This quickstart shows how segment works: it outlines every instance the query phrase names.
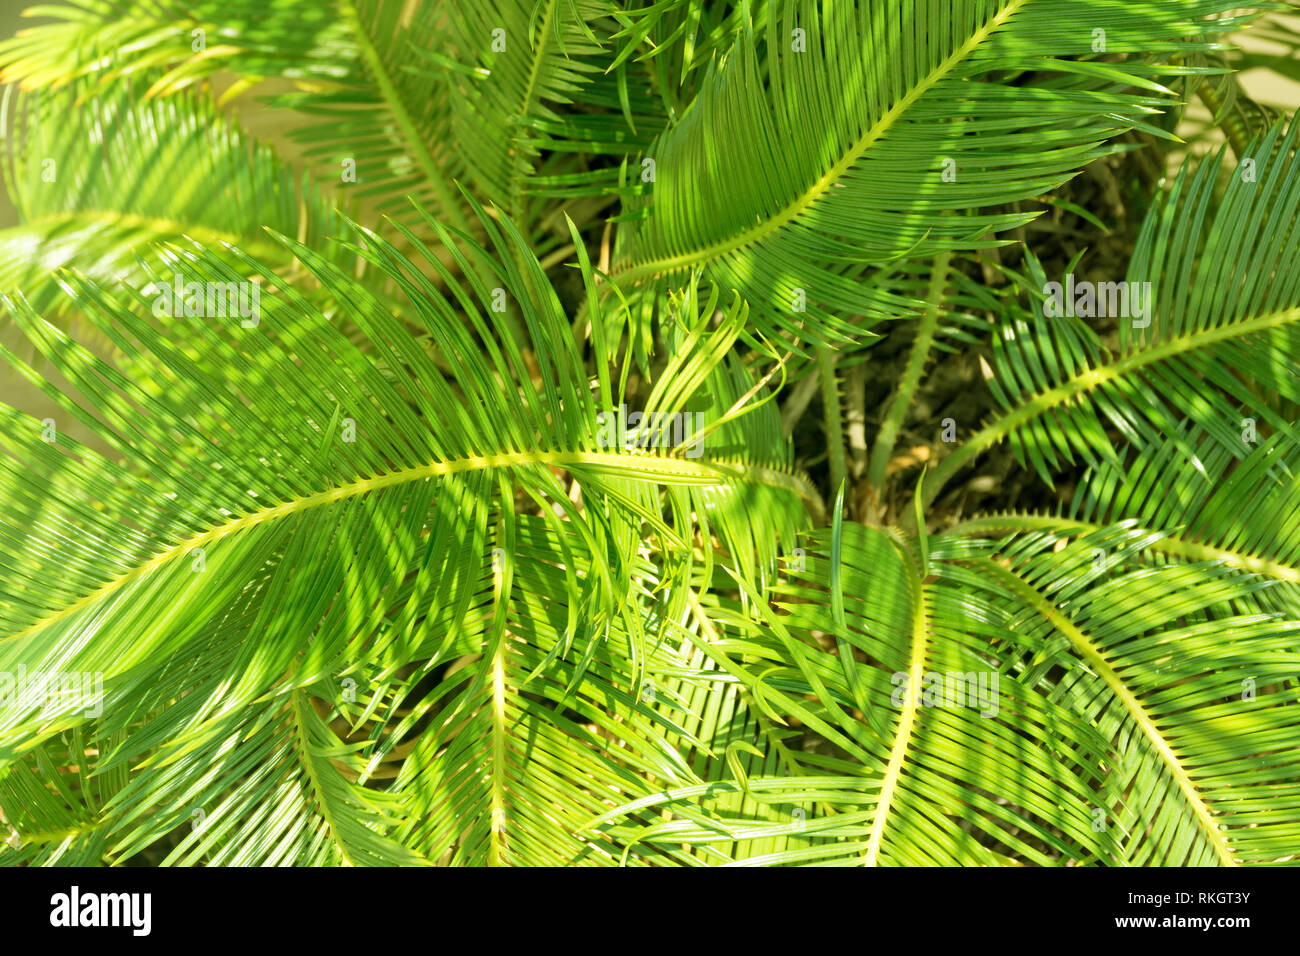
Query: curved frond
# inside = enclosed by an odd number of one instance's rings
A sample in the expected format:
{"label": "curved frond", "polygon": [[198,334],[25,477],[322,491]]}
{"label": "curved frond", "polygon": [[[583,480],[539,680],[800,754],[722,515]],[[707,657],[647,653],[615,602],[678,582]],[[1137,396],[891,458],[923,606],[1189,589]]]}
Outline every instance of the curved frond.
{"label": "curved frond", "polygon": [[[1067,181],[1082,165],[1106,152],[1105,141],[1130,128],[1149,128],[1144,120],[1168,104],[1156,76],[1185,74],[1190,69],[1146,60],[1208,48],[1204,35],[1228,29],[1234,22],[1204,19],[1228,9],[1223,2],[1108,3],[1082,0],[963,0],[940,9],[921,1],[785,4],[772,16],[761,42],[738,43],[709,75],[689,110],[651,148],[656,173],[652,195],[632,207],[636,227],[620,235],[615,278],[626,284],[677,276],[700,267],[711,280],[742,290],[773,327],[815,341],[828,334],[848,335],[849,315],[875,322],[919,307],[862,278],[864,270],[903,256],[931,258],[939,251],[986,247],[985,235],[1022,224],[1035,214],[997,211],[996,206],[1034,197]],[[1106,54],[1127,54],[1121,62],[1097,59],[1097,31]],[[1013,86],[1002,77],[1041,74],[1037,81]]]}
{"label": "curved frond", "polygon": [[[36,316],[21,297],[6,306],[66,384],[59,389],[7,357],[112,452],[109,458],[11,409],[3,409],[3,541],[8,582],[0,604],[0,668],[101,673],[107,732],[134,730],[128,750],[150,741],[193,762],[243,739],[269,762],[218,761],[199,786],[164,756],[151,783],[132,786],[174,811],[135,829],[117,820],[115,852],[146,845],[183,821],[174,815],[193,804],[175,787],[201,786],[209,813],[229,814],[225,827],[177,848],[175,854],[237,854],[255,793],[278,793],[309,816],[286,818],[314,834],[308,843],[257,843],[259,859],[393,861],[396,848],[379,840],[384,801],[352,788],[357,762],[303,710],[343,675],[427,658],[431,667],[473,630],[470,616],[487,567],[513,551],[517,524],[529,513],[561,542],[546,560],[587,597],[564,610],[559,637],[535,623],[538,640],[509,665],[531,671],[559,650],[581,656],[615,629],[634,647],[649,646],[644,612],[624,600],[641,575],[690,576],[695,539],[703,559],[749,566],[800,530],[815,495],[784,459],[754,452],[756,437],[777,427],[770,404],[739,415],[749,400],[717,367],[744,322],[740,303],[711,331],[713,303],[674,357],[673,390],[650,398],[648,412],[667,411],[697,395],[708,428],[606,442],[598,412],[622,397],[587,379],[558,300],[516,229],[479,212],[493,252],[462,242],[430,219],[467,275],[492,275],[502,293],[457,279],[430,249],[423,253],[448,286],[445,295],[393,247],[369,232],[363,253],[401,289],[453,371],[445,374],[363,285],[302,245],[280,238],[367,336],[363,352],[304,298],[252,258],[239,258],[266,286],[258,323],[188,314],[169,319],[192,330],[180,346],[160,334],[145,295],[105,289],[84,275],[67,283],[74,305],[132,360],[130,379]],[[88,721],[77,702],[19,698],[0,709],[0,758],[12,765],[54,735]],[[236,281],[239,276],[214,255],[173,246],[162,259],[202,281]],[[532,337],[537,365],[530,369],[493,304],[503,301]],[[506,653],[500,615],[475,653]],[[638,679],[647,650],[610,665]],[[297,753],[292,779],[270,757],[286,747]],[[643,564],[646,541],[681,559]],[[755,526],[743,511],[757,501],[769,518]],[[713,540],[746,550],[742,559],[710,546]]]}
{"label": "curved frond", "polygon": [[[4,180],[23,223],[0,232],[0,285],[9,290],[21,288],[34,310],[44,313],[67,302],[56,281],[61,270],[72,267],[101,283],[144,285],[141,257],[160,265],[152,250],[160,244],[188,238],[215,250],[235,244],[283,273],[296,264],[291,254],[267,234],[268,227],[316,248],[328,248],[327,240],[348,235],[350,226],[320,190],[274,155],[270,148],[250,141],[235,121],[219,113],[207,99],[183,94],[163,100],[140,100],[129,86],[114,87],[78,108],[74,103],[89,90],[80,82],[64,90],[7,97]],[[357,259],[336,245],[331,258],[342,267],[360,263]]]}
{"label": "curved frond", "polygon": [[[1292,266],[1300,249],[1300,191],[1294,187],[1300,176],[1300,123],[1285,129],[1279,124],[1250,148],[1263,158],[1258,176],[1233,175],[1220,199],[1215,199],[1216,179],[1225,162],[1225,148],[1195,167],[1185,166],[1164,201],[1154,208],[1146,221],[1125,282],[1097,283],[1094,300],[1132,314],[1119,317],[1118,352],[1107,352],[1079,319],[1057,314],[1050,295],[1065,294],[1069,281],[1063,276],[1054,291],[1035,260],[1023,281],[1038,301],[1034,315],[1012,314],[998,331],[993,347],[997,374],[988,381],[1005,412],[961,444],[931,475],[926,498],[931,501],[946,481],[984,448],[1008,438],[1019,457],[1048,481],[1063,461],[1119,461],[1118,441],[1140,450],[1173,440],[1195,462],[1195,450],[1181,438],[1187,419],[1239,459],[1251,451],[1249,436],[1294,429],[1282,402],[1294,408],[1300,399],[1300,275]],[[1075,306],[1084,301],[1081,286]]]}

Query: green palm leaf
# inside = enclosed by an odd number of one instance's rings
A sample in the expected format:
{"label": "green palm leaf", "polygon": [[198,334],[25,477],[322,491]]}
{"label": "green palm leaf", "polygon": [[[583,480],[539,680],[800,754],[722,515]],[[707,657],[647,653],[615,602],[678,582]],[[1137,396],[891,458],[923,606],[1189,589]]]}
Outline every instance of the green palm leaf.
{"label": "green palm leaf", "polygon": [[306,4],[284,0],[203,0],[181,3],[170,0],[72,0],[68,3],[32,7],[25,15],[54,21],[26,29],[0,44],[0,79],[30,89],[60,86],[85,76],[107,81],[140,74],[151,74],[150,95],[163,95],[180,90],[228,69],[249,78],[278,77],[316,80],[339,77],[358,56],[334,5]]}
{"label": "green palm leaf", "polygon": [[[1300,277],[1288,266],[1295,260],[1300,196],[1293,187],[1300,165],[1296,147],[1300,127],[1292,123],[1288,131],[1279,124],[1251,144],[1251,154],[1262,157],[1258,178],[1237,169],[1211,211],[1217,177],[1224,168],[1224,148],[1195,169],[1185,165],[1169,193],[1146,219],[1126,280],[1130,283],[1150,283],[1149,315],[1119,319],[1118,352],[1107,352],[1079,319],[1020,311],[1009,314],[994,339],[996,374],[987,381],[1005,412],[966,440],[932,473],[927,500],[978,453],[1007,438],[1019,457],[1047,480],[1062,461],[1118,461],[1117,438],[1139,449],[1179,439],[1182,452],[1199,462],[1191,445],[1179,438],[1188,419],[1239,459],[1252,449],[1251,436],[1293,429],[1286,410],[1300,402],[1300,381],[1294,372],[1300,361]],[[1032,258],[1030,275],[1020,279],[1041,304],[1048,279]]]}
{"label": "green palm leaf", "polygon": [[[994,596],[972,588],[959,566],[922,575],[914,552],[887,533],[847,524],[837,545],[823,533],[810,542],[807,573],[793,575],[781,589],[781,615],[760,623],[731,614],[722,619],[742,636],[721,647],[763,659],[746,680],[764,712],[787,723],[797,720],[821,745],[798,747],[803,773],[748,780],[751,795],[767,812],[743,814],[716,809],[707,790],[679,789],[606,815],[607,820],[645,805],[674,810],[681,801],[706,825],[699,833],[669,829],[664,838],[715,841],[723,834],[784,839],[784,847],[735,862],[923,865],[998,864],[1012,851],[1045,863],[1049,852],[1084,859],[1112,848],[1090,829],[1091,785],[1104,748],[1101,741],[1031,683],[1022,683],[990,654],[1025,653],[1032,638],[1001,628],[1006,619]],[[981,707],[970,684],[971,703],[953,706],[952,675],[974,675],[990,695]],[[837,588],[842,596],[844,624],[836,628],[823,610]],[[1060,741],[1059,751],[1023,747],[1023,739]],[[811,799],[816,806],[797,815],[792,808]],[[839,653],[823,651],[828,637]]]}
{"label": "green palm leaf", "polygon": [[[1159,59],[1213,47],[1205,38],[1236,23],[1204,19],[1228,9],[1218,2],[1118,3],[1069,0],[968,0],[939,11],[926,3],[901,1],[829,7],[808,2],[783,4],[762,38],[737,44],[709,76],[689,110],[651,148],[656,174],[652,196],[631,208],[643,218],[620,238],[615,277],[624,284],[678,276],[693,268],[767,306],[762,317],[773,327],[815,341],[828,334],[848,335],[847,316],[864,316],[870,323],[920,306],[863,279],[864,271],[903,256],[932,258],[938,251],[987,247],[987,234],[1021,225],[1035,214],[1000,211],[994,207],[1039,195],[1067,181],[1083,164],[1107,152],[1106,141],[1159,112],[1168,91],[1153,78],[1184,74],[1193,68],[1159,63]],[[1011,85],[1003,78],[1039,74],[1034,82]],[[1094,53],[1126,54],[1120,62],[1100,62]]]}
{"label": "green palm leaf", "polygon": [[[626,70],[609,79],[604,76],[617,7],[603,0],[506,0],[494,3],[456,2],[446,11],[462,65],[475,68],[453,101],[455,133],[460,149],[471,158],[470,173],[479,190],[522,222],[526,195],[597,196],[617,191],[621,165],[609,163],[598,169],[582,169],[564,160],[568,154],[591,154],[583,165],[600,163],[600,153],[618,158],[640,152],[663,124],[643,84],[629,84]],[[625,112],[637,120],[635,131],[625,118]],[[563,120],[556,109],[567,108]]]}
{"label": "green palm leaf", "polygon": [[[129,85],[116,87],[79,109],[73,104],[90,90],[80,81],[63,90],[7,97],[3,126],[14,125],[6,143],[4,180],[23,223],[0,233],[4,251],[0,282],[7,289],[21,288],[35,310],[45,313],[67,301],[54,276],[70,265],[100,282],[143,284],[140,256],[159,265],[151,250],[160,244],[188,237],[214,250],[236,244],[284,273],[296,264],[292,256],[266,233],[267,227],[292,236],[313,247],[325,248],[327,239],[349,234],[347,223],[316,186],[283,163],[268,147],[251,141],[236,122],[222,115],[205,99],[182,94],[165,100],[140,100]],[[339,265],[361,264],[337,245],[332,257]]]}
{"label": "green palm leaf", "polygon": [[[715,369],[744,322],[738,303],[720,329],[707,333],[698,316],[676,357],[675,392],[650,399],[649,412],[700,391],[722,427],[699,435],[701,455],[685,447],[656,452],[599,446],[598,408],[618,396],[593,390],[567,337],[569,325],[521,235],[479,211],[480,225],[493,238],[495,257],[442,233],[466,275],[492,275],[536,346],[538,369],[530,373],[486,287],[460,283],[429,249],[423,254],[448,285],[445,296],[389,243],[367,233],[365,254],[402,289],[454,371],[446,376],[362,285],[307,248],[282,239],[367,335],[364,353],[265,266],[240,258],[268,287],[259,325],[249,330],[233,319],[186,318],[194,343],[178,347],[160,336],[141,293],[107,291],[85,276],[67,282],[76,306],[133,361],[130,379],[38,318],[21,298],[6,304],[67,385],[41,384],[48,396],[113,451],[105,458],[59,432],[53,442],[43,440],[41,422],[4,410],[6,583],[0,666],[102,673],[108,733],[135,729],[130,750],[151,741],[188,764],[154,754],[157,769],[120,799],[136,805],[142,793],[171,810],[133,830],[121,819],[114,853],[159,840],[194,803],[176,788],[196,786],[184,770],[240,738],[268,758],[235,794],[221,797],[248,768],[242,761],[203,780],[207,812],[228,814],[228,824],[175,850],[179,860],[210,852],[224,859],[393,861],[396,848],[378,837],[383,808],[322,764],[348,755],[304,710],[326,681],[427,656],[431,667],[473,632],[471,609],[495,547],[510,551],[525,503],[557,537],[566,523],[580,522],[549,558],[587,598],[565,611],[560,638],[537,639],[512,667],[532,669],[556,654],[584,654],[614,628],[631,644],[621,670],[637,680],[654,637],[643,612],[623,599],[641,574],[669,575],[650,591],[672,608],[668,581],[693,572],[689,558],[653,571],[638,558],[646,537],[679,554],[700,520],[715,537],[760,560],[807,521],[800,495],[816,498],[783,459],[744,453],[713,460],[708,449],[746,447],[774,428],[770,405],[737,418],[736,376]],[[5,762],[33,754],[50,735],[86,723],[74,700],[43,709],[41,700],[18,699],[0,711]],[[254,797],[282,793],[312,819],[292,818],[294,853],[267,837],[244,853],[239,838],[265,809]],[[213,255],[174,248],[163,260],[206,282],[239,278]],[[507,614],[502,610],[475,649],[499,647]],[[292,745],[299,763],[286,771],[269,756]],[[760,526],[746,523],[743,508],[757,505],[770,517]],[[56,554],[59,580],[46,588]]]}

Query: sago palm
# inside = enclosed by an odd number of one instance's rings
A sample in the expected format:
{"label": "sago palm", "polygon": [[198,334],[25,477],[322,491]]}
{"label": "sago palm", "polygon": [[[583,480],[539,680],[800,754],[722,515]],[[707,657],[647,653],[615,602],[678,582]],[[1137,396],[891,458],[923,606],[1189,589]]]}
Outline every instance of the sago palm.
{"label": "sago palm", "polygon": [[[1291,38],[1269,2],[1244,12],[1223,0],[753,0],[435,0],[67,0],[32,11],[44,21],[3,43],[5,181],[21,222],[0,233],[0,335],[14,407],[0,405],[0,861],[13,865],[1231,865],[1292,863],[1300,832],[1300,123],[1255,106],[1235,82],[1228,33],[1254,24]],[[1133,212],[1100,262],[1034,223],[1105,224],[1117,208]],[[953,416],[919,399],[932,375],[978,368]],[[1185,149],[1185,104],[1200,99],[1213,110],[1202,150]],[[1088,308],[1053,292],[1077,277],[1100,290]],[[1090,203],[1079,183],[1095,170],[1116,200]]]}

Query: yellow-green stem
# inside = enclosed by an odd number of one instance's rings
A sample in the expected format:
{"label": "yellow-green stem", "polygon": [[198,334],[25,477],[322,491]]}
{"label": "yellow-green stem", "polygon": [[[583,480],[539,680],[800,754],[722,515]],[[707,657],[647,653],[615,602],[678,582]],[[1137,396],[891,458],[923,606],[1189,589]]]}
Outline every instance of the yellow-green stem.
{"label": "yellow-green stem", "polygon": [[934,338],[952,253],[944,252],[935,259],[927,296],[928,306],[920,321],[905,371],[897,390],[891,400],[873,446],[868,473],[870,486],[878,496],[883,487],[889,462],[900,430],[917,388]]}
{"label": "yellow-green stem", "polygon": [[824,409],[824,419],[829,460],[831,487],[832,493],[839,489],[847,477],[847,464],[844,446],[844,434],[840,401],[835,369],[835,355],[827,346],[817,346],[816,351],[820,374]]}

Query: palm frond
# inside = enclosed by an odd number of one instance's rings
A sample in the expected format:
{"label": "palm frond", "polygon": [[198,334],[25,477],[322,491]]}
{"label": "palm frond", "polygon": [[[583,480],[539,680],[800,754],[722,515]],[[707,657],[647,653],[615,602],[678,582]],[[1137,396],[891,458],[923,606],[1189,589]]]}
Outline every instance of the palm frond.
{"label": "palm frond", "polygon": [[[280,238],[368,337],[364,352],[269,268],[241,254],[241,266],[267,285],[257,326],[203,316],[174,317],[192,330],[184,346],[161,336],[144,293],[106,290],[85,275],[68,278],[73,303],[133,361],[129,378],[39,318],[21,297],[4,304],[66,383],[60,388],[6,356],[113,453],[107,458],[65,435],[44,441],[42,423],[3,409],[6,587],[0,607],[0,668],[103,674],[107,734],[133,730],[127,752],[146,742],[184,756],[184,768],[155,753],[147,783],[132,783],[130,803],[146,792],[170,813],[115,821],[113,852],[136,849],[167,834],[194,803],[180,788],[200,787],[208,811],[226,822],[176,848],[174,860],[209,853],[229,860],[394,862],[398,849],[383,836],[384,802],[325,767],[335,759],[354,772],[357,762],[304,709],[323,697],[320,683],[427,654],[432,667],[468,633],[494,549],[510,556],[526,507],[557,542],[545,561],[586,598],[565,610],[558,638],[540,621],[531,627],[538,642],[511,653],[511,685],[555,654],[587,654],[615,628],[636,649],[654,644],[644,611],[624,599],[641,575],[668,575],[649,589],[669,609],[682,598],[668,582],[692,574],[696,521],[708,529],[698,541],[705,564],[724,559],[712,539],[745,550],[748,565],[776,546],[754,547],[756,535],[789,542],[808,519],[801,497],[816,498],[783,457],[765,457],[745,441],[778,428],[770,403],[746,415],[734,372],[716,370],[744,322],[742,303],[733,304],[721,328],[711,331],[712,311],[685,324],[696,330],[675,355],[674,391],[651,397],[651,414],[699,394],[719,418],[671,448],[602,445],[598,409],[620,405],[608,381],[588,382],[558,300],[517,229],[478,211],[492,254],[428,220],[471,279],[461,282],[431,249],[422,253],[448,286],[445,295],[391,245],[366,231],[364,255],[402,289],[453,371],[446,375],[364,286],[303,245]],[[88,722],[77,702],[18,698],[0,710],[0,756],[8,764],[34,753],[50,736]],[[200,281],[235,282],[241,274],[205,251],[171,247],[162,260]],[[283,820],[283,840],[243,841],[267,809],[249,796],[275,794],[301,812]],[[234,739],[266,758],[242,789],[224,796],[252,757],[222,758],[197,786],[184,769],[225,751]],[[479,275],[492,277],[536,349],[536,369],[524,362]],[[475,651],[496,660],[517,591],[497,577],[502,596]],[[645,565],[646,539],[687,559]],[[609,665],[637,680],[648,649]],[[471,709],[484,685],[482,666],[459,709]],[[287,748],[298,754],[291,771],[269,758]],[[768,520],[755,527],[744,516],[757,500]],[[57,555],[59,578],[51,585],[48,562]]]}
{"label": "palm frond", "polygon": [[0,43],[0,81],[19,84],[23,90],[57,87],[88,77],[106,83],[141,74],[150,75],[149,95],[168,95],[210,78],[220,71],[233,71],[250,80],[272,77],[308,80],[338,79],[359,56],[335,4],[311,4],[287,0],[205,0],[184,3],[173,0],[69,0],[65,3],[32,7],[25,15],[53,21],[29,28]]}
{"label": "palm frond", "polygon": [[771,17],[765,35],[736,45],[710,73],[689,110],[653,145],[654,188],[645,201],[628,203],[635,228],[620,232],[615,277],[624,284],[676,279],[693,268],[763,304],[767,326],[813,342],[850,331],[849,317],[861,316],[866,325],[919,308],[917,303],[869,281],[869,269],[906,255],[931,259],[940,250],[978,249],[993,242],[985,236],[1023,224],[1034,215],[995,208],[1054,189],[1108,149],[1107,141],[1170,106],[1156,78],[1198,70],[1161,61],[1214,47],[1208,37],[1237,25],[1222,2],[1111,3],[1100,0],[964,0],[942,10],[913,0],[847,4],[787,3]]}
{"label": "palm frond", "polygon": [[1186,164],[1169,192],[1146,219],[1124,284],[1098,285],[1112,309],[1137,289],[1145,312],[1118,318],[1118,351],[1107,351],[1080,319],[1044,311],[1048,279],[1031,256],[1030,275],[1021,278],[1036,303],[1033,314],[1012,311],[993,340],[996,373],[988,383],[1005,412],[962,443],[933,473],[927,494],[931,501],[945,482],[984,448],[1008,438],[1018,457],[1048,481],[1063,461],[1119,462],[1118,441],[1140,450],[1177,440],[1183,453],[1198,462],[1194,448],[1182,438],[1188,420],[1239,460],[1250,454],[1253,438],[1294,429],[1288,410],[1300,405],[1300,276],[1290,267],[1297,255],[1300,196],[1292,186],[1300,173],[1299,124],[1278,125],[1249,147],[1262,158],[1257,177],[1239,169],[1216,201],[1216,180],[1225,160],[1226,147],[1199,165]]}
{"label": "palm frond", "polygon": [[21,288],[32,307],[43,314],[68,302],[56,279],[62,269],[73,266],[100,283],[143,285],[140,257],[159,265],[151,250],[163,243],[192,239],[216,251],[235,244],[283,273],[296,263],[291,254],[267,234],[268,227],[316,248],[329,249],[339,266],[365,265],[340,246],[329,247],[328,240],[349,235],[349,227],[332,202],[309,179],[296,173],[267,147],[250,140],[236,121],[218,112],[208,98],[183,94],[163,100],[141,100],[129,85],[114,86],[79,108],[75,104],[90,91],[84,82],[75,82],[64,90],[7,96],[0,124],[6,131],[3,180],[23,223],[1,232],[0,284],[7,289]]}
{"label": "palm frond", "polygon": [[[639,153],[664,125],[644,84],[629,83],[627,72],[605,77],[617,6],[604,0],[505,0],[489,3],[459,2],[447,6],[446,14],[464,78],[453,101],[453,129],[460,148],[470,158],[469,173],[480,192],[524,223],[526,196],[576,197],[618,194],[622,158]],[[580,153],[586,157],[581,167],[565,159]],[[556,111],[565,107],[565,119]]]}
{"label": "palm frond", "polygon": [[[770,719],[802,727],[819,745],[796,747],[803,772],[749,777],[742,788],[754,803],[748,813],[718,806],[713,792],[685,787],[607,813],[600,824],[643,808],[677,811],[695,823],[663,828],[663,839],[684,842],[752,839],[783,840],[782,848],[731,858],[740,864],[997,865],[1013,852],[1041,862],[1054,853],[1081,860],[1109,850],[1106,837],[1091,831],[1092,788],[1105,743],[1030,682],[1023,682],[996,658],[1013,648],[1028,654],[1032,636],[1009,631],[997,595],[970,588],[960,568],[931,563],[926,574],[911,546],[878,529],[846,524],[840,534],[817,533],[809,543],[806,573],[792,573],[779,589],[781,614],[760,621],[730,613],[717,619],[739,635],[716,643],[720,651],[762,657],[758,665],[745,668],[750,693]],[[826,606],[843,607],[827,617]]]}

